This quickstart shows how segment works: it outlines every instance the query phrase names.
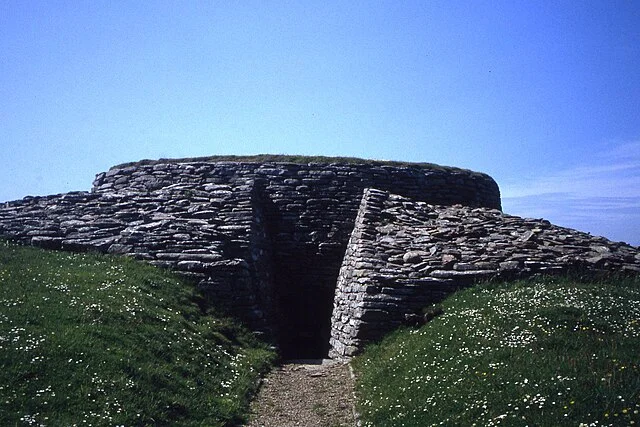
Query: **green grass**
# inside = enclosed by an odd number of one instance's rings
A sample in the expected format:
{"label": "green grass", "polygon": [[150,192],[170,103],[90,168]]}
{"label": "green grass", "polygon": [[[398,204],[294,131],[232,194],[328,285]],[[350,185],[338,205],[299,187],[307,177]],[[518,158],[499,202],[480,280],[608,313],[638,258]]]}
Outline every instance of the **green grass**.
{"label": "green grass", "polygon": [[230,320],[201,312],[194,303],[193,287],[180,281],[169,273],[129,259],[96,255],[53,252],[18,246],[0,240],[0,425],[191,425],[218,426],[235,425],[242,421],[248,409],[248,401],[256,386],[259,374],[267,369],[275,354]]}
{"label": "green grass", "polygon": [[485,426],[498,425],[521,426],[554,426],[558,425],[589,426],[640,424],[640,283],[637,279],[624,282],[581,283],[565,279],[542,279],[507,284],[483,285],[457,293],[443,303],[444,313],[423,327],[396,331],[377,344],[371,346],[353,362],[358,377],[357,390],[359,410],[366,426]]}
{"label": "green grass", "polygon": [[[387,160],[376,160],[351,157],[306,156],[298,155],[266,154],[240,156],[234,155],[223,155],[203,157],[180,158],[174,159],[164,159],[153,160],[147,159],[135,162],[124,163],[113,167],[110,169],[120,169],[125,167],[141,165],[150,165],[164,163],[181,163],[204,162],[237,162],[260,163],[266,163],[270,162],[283,163],[306,164],[310,163],[329,164],[335,163],[340,164],[357,164],[391,166],[403,166],[434,170],[460,171],[471,172],[465,169],[422,162],[418,163]],[[479,173],[473,172],[474,173],[480,175]]]}

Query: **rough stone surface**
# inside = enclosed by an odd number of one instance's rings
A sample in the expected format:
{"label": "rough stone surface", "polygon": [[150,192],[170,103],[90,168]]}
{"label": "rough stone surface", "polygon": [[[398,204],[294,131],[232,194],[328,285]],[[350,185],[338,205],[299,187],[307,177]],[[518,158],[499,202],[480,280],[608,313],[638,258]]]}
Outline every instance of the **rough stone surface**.
{"label": "rough stone surface", "polygon": [[432,205],[374,189],[367,189],[364,195],[339,275],[332,317],[331,357],[342,357],[354,355],[367,343],[416,316],[428,305],[439,301],[452,292],[481,279],[523,277],[538,274],[557,274],[573,270],[588,274],[615,272],[639,273],[638,248],[567,228],[555,226],[542,219],[527,219],[504,214],[496,209],[477,207]]}
{"label": "rough stone surface", "polygon": [[195,160],[158,162],[117,167],[96,176],[92,192],[78,192],[25,199],[0,204],[0,236],[28,244],[62,250],[90,250],[131,256],[176,271],[196,281],[208,299],[225,305],[257,331],[273,334],[286,358],[319,358],[331,351],[332,356],[349,356],[426,305],[478,279],[498,276],[515,277],[541,273],[555,273],[582,266],[585,270],[640,272],[640,257],[637,248],[552,225],[542,220],[524,219],[501,214],[498,185],[487,175],[452,168],[333,163],[221,162]]}
{"label": "rough stone surface", "polygon": [[188,161],[118,166],[96,176],[92,193],[79,192],[43,197],[28,197],[22,200],[0,204],[0,235],[29,244],[63,250],[92,250],[127,255],[175,270],[196,280],[210,299],[225,303],[256,329],[271,332],[275,328],[281,348],[311,348],[310,354],[296,354],[292,357],[319,357],[328,351],[331,312],[336,281],[364,188],[373,187],[389,190],[415,199],[444,204],[462,203],[467,205],[500,208],[499,190],[495,182],[486,175],[457,169],[367,164],[316,164]]}

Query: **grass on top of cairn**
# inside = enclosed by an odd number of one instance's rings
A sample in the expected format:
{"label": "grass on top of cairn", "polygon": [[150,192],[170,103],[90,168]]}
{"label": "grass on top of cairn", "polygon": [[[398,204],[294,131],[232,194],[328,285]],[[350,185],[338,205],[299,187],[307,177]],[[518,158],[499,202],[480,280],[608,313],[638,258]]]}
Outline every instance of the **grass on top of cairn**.
{"label": "grass on top of cairn", "polygon": [[236,425],[244,419],[248,411],[248,401],[256,386],[259,373],[265,370],[274,357],[273,352],[232,321],[201,312],[193,302],[194,288],[182,282],[167,272],[129,259],[118,257],[45,251],[0,241],[0,426],[79,425],[196,425],[217,426]]}
{"label": "grass on top of cairn", "polygon": [[392,333],[380,343],[369,346],[353,363],[358,376],[357,387],[360,411],[365,426],[424,426],[441,425],[490,426],[497,425],[520,426],[544,426],[567,425],[578,426],[631,425],[640,424],[640,284],[638,280],[581,283],[567,279],[539,279],[513,283],[480,285],[455,294],[442,303],[445,313],[420,328],[406,328]]}

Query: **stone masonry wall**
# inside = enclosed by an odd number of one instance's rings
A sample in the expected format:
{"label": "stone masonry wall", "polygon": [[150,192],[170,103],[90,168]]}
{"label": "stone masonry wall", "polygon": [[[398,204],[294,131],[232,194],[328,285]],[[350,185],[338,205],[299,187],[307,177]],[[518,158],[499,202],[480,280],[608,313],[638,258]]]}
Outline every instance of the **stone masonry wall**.
{"label": "stone masonry wall", "polygon": [[444,204],[460,203],[472,206],[500,207],[499,189],[488,175],[456,169],[368,164],[314,164],[193,161],[168,163],[140,164],[114,168],[97,176],[91,193],[78,192],[54,196],[29,198],[0,205],[0,235],[34,245],[71,250],[94,250],[128,255],[176,270],[195,279],[210,299],[226,303],[255,328],[267,331],[274,325],[282,349],[317,347],[308,356],[328,352],[331,312],[336,281],[364,188],[373,186],[390,190],[414,199]]}
{"label": "stone masonry wall", "polygon": [[[442,204],[461,203],[467,205],[500,208],[499,190],[495,182],[486,175],[468,171],[444,168],[425,169],[420,167],[361,164],[323,164],[224,162],[192,162],[188,163],[163,163],[116,168],[97,176],[94,185],[94,192],[142,192],[174,185],[227,185],[235,180],[253,180],[263,183],[261,190],[265,223],[274,250],[271,257],[274,289],[273,310],[281,348],[284,353],[296,353],[296,357],[311,357],[315,354],[328,352],[332,303],[338,274],[364,189],[371,186],[390,190],[411,198]],[[310,348],[309,353],[299,353],[300,348]],[[215,295],[213,288],[209,294]]]}
{"label": "stone masonry wall", "polygon": [[352,356],[366,343],[379,338],[403,323],[408,316],[419,313],[425,306],[439,301],[452,292],[481,279],[501,277],[509,278],[530,276],[537,273],[555,274],[577,269],[586,273],[611,272],[640,274],[640,253],[638,248],[551,224],[547,221],[521,218],[504,214],[496,209],[462,206],[432,205],[374,189],[367,189],[364,194],[338,279],[333,312],[330,356],[335,357]]}
{"label": "stone masonry wall", "polygon": [[557,273],[576,268],[594,272],[607,271],[640,273],[639,249],[547,223],[502,214],[498,186],[488,175],[451,168],[332,163],[320,164],[189,161],[167,161],[116,167],[97,176],[92,191],[22,199],[0,204],[0,237],[48,248],[68,250],[91,250],[131,256],[176,271],[196,281],[209,300],[224,304],[256,330],[274,336],[284,357],[349,356],[403,322],[410,315],[481,278],[526,276],[538,273]]}
{"label": "stone masonry wall", "polygon": [[75,250],[89,250],[128,255],[162,267],[171,268],[197,281],[201,289],[223,301],[259,329],[269,329],[263,319],[271,307],[271,273],[261,260],[269,257],[269,247],[261,220],[262,214],[258,207],[259,191],[251,179],[225,184],[186,185],[177,184],[142,193],[93,193],[79,192],[43,197],[29,197],[19,201],[9,202],[0,207],[0,235],[25,243],[52,249]]}

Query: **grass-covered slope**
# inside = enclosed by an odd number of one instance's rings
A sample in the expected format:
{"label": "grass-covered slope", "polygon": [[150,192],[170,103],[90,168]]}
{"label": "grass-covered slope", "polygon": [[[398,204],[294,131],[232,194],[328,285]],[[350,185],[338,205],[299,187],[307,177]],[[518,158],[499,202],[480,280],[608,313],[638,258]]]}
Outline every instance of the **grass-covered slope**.
{"label": "grass-covered slope", "polygon": [[639,282],[591,284],[556,279],[481,286],[457,293],[443,303],[444,314],[419,329],[404,329],[390,335],[379,344],[371,346],[354,363],[358,378],[359,409],[367,426],[473,426],[507,425],[512,426],[554,426],[559,425],[588,426],[640,424],[640,289]]}
{"label": "grass-covered slope", "polygon": [[95,255],[51,252],[0,242],[0,425],[195,425],[218,426],[237,424],[246,412],[248,399],[255,386],[258,375],[272,361],[273,353],[232,322],[202,313],[193,302],[193,288],[181,282],[166,272],[128,259]]}

